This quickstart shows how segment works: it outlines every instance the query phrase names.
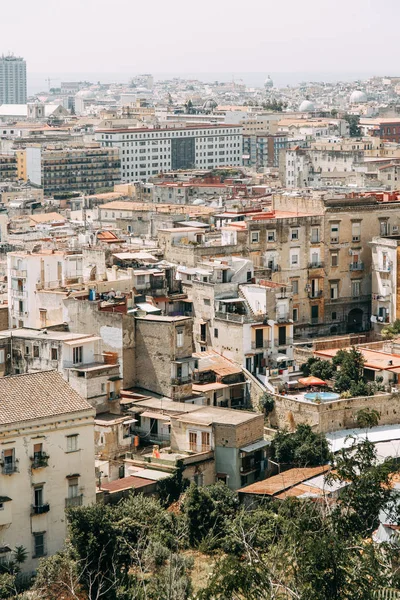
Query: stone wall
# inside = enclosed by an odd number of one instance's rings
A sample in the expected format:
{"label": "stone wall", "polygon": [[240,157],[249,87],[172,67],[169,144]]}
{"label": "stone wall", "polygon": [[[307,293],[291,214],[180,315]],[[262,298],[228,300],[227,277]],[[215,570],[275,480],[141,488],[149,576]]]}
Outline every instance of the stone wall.
{"label": "stone wall", "polygon": [[254,414],[254,418],[243,423],[237,424],[236,425],[227,423],[228,424],[214,423],[215,441],[215,447],[223,446],[224,447],[239,448],[255,441],[263,438],[264,426],[264,418],[262,414]]}
{"label": "stone wall", "polygon": [[309,424],[314,430],[325,433],[343,429],[349,429],[356,426],[356,416],[359,411],[366,408],[377,410],[380,414],[379,425],[387,425],[400,423],[400,394],[380,394],[373,396],[339,400],[333,402],[317,404],[296,400],[287,396],[273,395],[275,399],[275,407],[270,416],[270,422],[273,427],[285,428],[291,430],[301,423]]}

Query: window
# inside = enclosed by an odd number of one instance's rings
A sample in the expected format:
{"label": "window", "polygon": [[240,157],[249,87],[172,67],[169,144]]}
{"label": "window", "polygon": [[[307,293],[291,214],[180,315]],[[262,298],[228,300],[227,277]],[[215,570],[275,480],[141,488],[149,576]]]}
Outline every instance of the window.
{"label": "window", "polygon": [[297,280],[292,280],[292,284],[293,294],[296,295],[298,294],[299,285],[299,281]]}
{"label": "window", "polygon": [[34,506],[37,507],[43,506],[44,503],[43,498],[43,486],[38,486],[34,488]]}
{"label": "window", "polygon": [[352,283],[352,297],[359,297],[361,294],[361,281],[359,280],[353,280]]}
{"label": "window", "polygon": [[67,452],[73,452],[78,450],[78,434],[75,434],[67,436]]}
{"label": "window", "polygon": [[298,321],[298,308],[293,308],[293,321],[296,322]]}
{"label": "window", "polygon": [[383,236],[389,235],[390,228],[387,220],[383,220],[385,221],[380,221],[380,235]]}
{"label": "window", "polygon": [[83,348],[82,346],[78,346],[73,348],[73,364],[82,363],[83,359]]}
{"label": "window", "polygon": [[361,237],[361,223],[359,222],[353,222],[352,225],[352,242],[359,242]]}
{"label": "window", "polygon": [[275,240],[275,231],[267,231],[267,241],[270,242],[274,242]]}
{"label": "window", "polygon": [[138,275],[136,279],[137,279],[137,285],[144,285],[145,283],[145,275]]}
{"label": "window", "polygon": [[197,432],[194,432],[190,431],[189,434],[189,450],[193,452],[196,452],[197,450]]}
{"label": "window", "polygon": [[6,474],[10,474],[16,472],[16,468],[15,449],[8,449],[3,451],[3,473]]}
{"label": "window", "polygon": [[75,478],[70,478],[68,481],[68,498],[77,498],[79,494],[78,477],[73,477]]}
{"label": "window", "polygon": [[51,347],[51,360],[56,361],[58,360],[58,349],[53,347],[52,349]]}
{"label": "window", "polygon": [[336,312],[332,312],[331,314],[331,318],[333,321],[337,320],[337,314]]}
{"label": "window", "polygon": [[330,298],[333,299],[337,299],[338,297],[338,292],[339,286],[338,282],[332,282],[330,285]]}
{"label": "window", "polygon": [[314,228],[311,228],[311,243],[319,243],[320,240],[319,235],[319,228]]}
{"label": "window", "polygon": [[45,533],[34,533],[34,557],[41,557],[45,555]]}
{"label": "window", "polygon": [[39,346],[35,345],[33,347],[33,357],[35,358],[39,358]]}
{"label": "window", "polygon": [[105,383],[102,383],[101,386],[101,393],[103,393],[104,394],[106,390],[106,386]]}
{"label": "window", "polygon": [[297,253],[293,253],[291,256],[291,266],[294,267],[298,266],[299,262],[299,255]]}
{"label": "window", "polygon": [[333,267],[337,267],[338,265],[338,252],[334,252],[336,253],[331,253],[331,266]]}
{"label": "window", "polygon": [[176,330],[177,338],[177,347],[179,348],[183,347],[184,341],[184,333],[183,329],[178,329]]}
{"label": "window", "polygon": [[214,337],[217,338],[218,338],[218,329],[216,328],[214,328]]}
{"label": "window", "polygon": [[291,232],[291,240],[298,240],[299,238],[299,230],[297,229],[292,229]]}
{"label": "window", "polygon": [[339,239],[339,224],[332,224],[331,227],[331,243],[338,243]]}
{"label": "window", "polygon": [[251,234],[251,242],[254,243],[259,243],[259,231],[252,231]]}
{"label": "window", "polygon": [[201,437],[202,451],[204,452],[209,451],[210,447],[210,433],[208,432],[201,432]]}
{"label": "window", "polygon": [[204,305],[209,306],[211,305],[211,302],[209,298],[205,298],[203,299]]}

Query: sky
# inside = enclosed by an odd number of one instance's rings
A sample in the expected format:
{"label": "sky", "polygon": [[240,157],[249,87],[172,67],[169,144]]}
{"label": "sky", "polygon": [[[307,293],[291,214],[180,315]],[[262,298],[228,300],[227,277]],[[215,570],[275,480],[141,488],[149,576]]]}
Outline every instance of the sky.
{"label": "sky", "polygon": [[67,75],[89,74],[110,79],[146,72],[161,74],[197,73],[208,74],[267,73],[282,74],[325,74],[330,79],[341,76],[400,75],[398,32],[400,0],[268,0],[253,0],[248,3],[236,0],[202,0],[198,2],[183,0],[155,0],[144,2],[132,0],[69,0],[62,4],[49,0],[1,0],[1,18],[0,53],[12,52],[27,59],[28,83],[48,76],[65,79]]}

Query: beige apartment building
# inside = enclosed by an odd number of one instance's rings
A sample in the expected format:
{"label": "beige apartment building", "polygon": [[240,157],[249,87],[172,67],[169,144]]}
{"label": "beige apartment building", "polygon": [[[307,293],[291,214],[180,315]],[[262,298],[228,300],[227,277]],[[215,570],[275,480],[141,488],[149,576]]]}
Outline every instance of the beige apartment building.
{"label": "beige apartment building", "polygon": [[375,236],[398,232],[400,223],[400,202],[380,202],[374,197],[350,197],[315,192],[307,195],[275,195],[272,204],[273,210],[263,218],[256,216],[248,222],[248,240],[249,254],[259,268],[266,268],[273,281],[292,285],[293,294],[292,316],[295,329],[295,337],[364,331],[370,329],[371,305],[371,248],[368,243]]}
{"label": "beige apartment building", "polygon": [[12,550],[21,545],[27,550],[27,559],[23,566],[23,571],[32,572],[37,568],[40,557],[53,554],[63,548],[66,534],[65,508],[87,505],[95,502],[94,439],[94,409],[65,382],[60,374],[54,371],[0,378],[0,391],[2,399],[0,418],[0,562],[5,563],[12,558]]}

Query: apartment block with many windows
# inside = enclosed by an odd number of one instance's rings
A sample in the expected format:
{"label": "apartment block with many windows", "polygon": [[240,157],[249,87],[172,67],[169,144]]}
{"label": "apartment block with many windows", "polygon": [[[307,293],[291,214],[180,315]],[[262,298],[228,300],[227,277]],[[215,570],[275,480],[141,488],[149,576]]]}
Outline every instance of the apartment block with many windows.
{"label": "apartment block with many windows", "polygon": [[0,420],[0,564],[5,564],[12,559],[12,551],[21,544],[27,551],[27,559],[23,566],[23,571],[32,572],[37,568],[39,559],[44,556],[53,554],[63,547],[66,534],[65,508],[87,505],[95,502],[94,439],[94,409],[65,382],[60,374],[52,371],[0,378],[0,392],[3,399]]}
{"label": "apartment block with many windows", "polygon": [[100,129],[95,132],[95,139],[104,147],[119,148],[121,163],[121,179],[125,181],[146,180],[150,177],[166,171],[195,168],[200,169],[211,169],[228,166],[242,166],[242,127],[238,125],[205,125],[174,128]]}

